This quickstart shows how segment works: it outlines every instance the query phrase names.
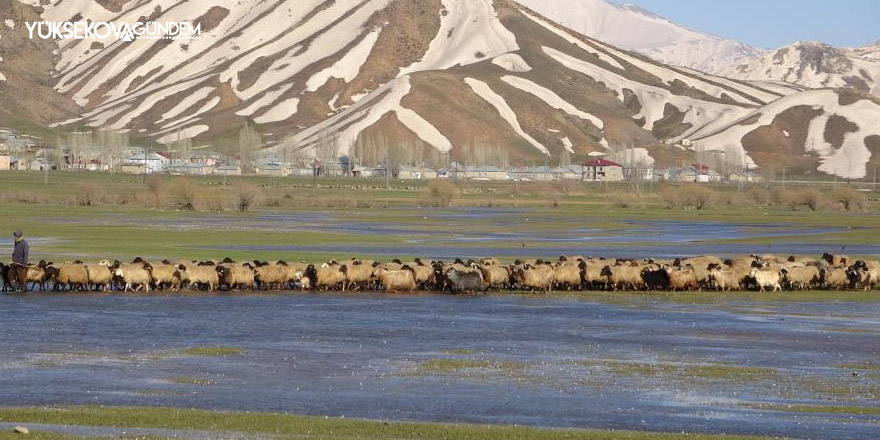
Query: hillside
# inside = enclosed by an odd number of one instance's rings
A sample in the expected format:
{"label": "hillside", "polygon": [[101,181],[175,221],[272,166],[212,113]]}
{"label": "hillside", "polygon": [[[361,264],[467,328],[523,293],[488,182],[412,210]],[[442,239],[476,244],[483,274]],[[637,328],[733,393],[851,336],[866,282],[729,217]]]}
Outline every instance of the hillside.
{"label": "hillside", "polygon": [[[282,142],[266,154],[353,155],[376,162],[389,144],[411,162],[452,159],[471,163],[552,164],[604,155],[618,159],[626,149],[630,158],[664,167],[690,162],[694,152],[665,148],[660,143],[699,138],[700,151],[719,151],[726,162],[771,168],[791,160],[784,155],[768,154],[748,141],[734,142],[737,122],[756,114],[792,114],[792,123],[806,126],[816,115],[785,110],[817,105],[801,86],[771,81],[740,81],[705,74],[693,69],[672,67],[575,33],[511,0],[365,0],[356,3],[319,0],[242,0],[233,5],[221,0],[200,1],[154,0],[95,3],[82,0],[61,0],[43,7],[42,19],[132,22],[144,16],[156,21],[199,22],[204,33],[199,40],[60,41],[54,59],[54,89],[81,106],[55,119],[61,129],[84,126],[128,131],[131,137],[151,137],[164,144],[191,137],[220,149],[234,149],[239,129],[247,122]],[[864,172],[867,159],[854,140],[823,149],[826,157],[839,147],[848,166],[818,168],[847,178]],[[852,116],[865,150],[880,129]],[[860,100],[860,110],[872,115],[875,101]],[[34,47],[31,57],[52,57],[46,47]],[[815,111],[830,118],[840,109],[827,106]]]}
{"label": "hillside", "polygon": [[799,42],[767,54],[760,58],[733,67],[721,73],[725,76],[745,80],[777,80],[800,85],[811,88],[845,87],[880,95],[880,49],[876,46],[857,49],[846,49],[815,42]]}
{"label": "hillside", "polygon": [[541,0],[516,0],[521,4],[576,32],[619,47],[637,52],[664,63],[717,74],[735,66],[762,56],[765,51],[734,40],[722,38],[688,28],[633,5],[620,5],[602,0],[582,0],[565,2]]}
{"label": "hillside", "polygon": [[12,126],[24,128],[32,133],[43,135],[48,131],[43,128],[50,123],[70,115],[76,115],[77,105],[68,98],[53,89],[54,81],[51,74],[54,67],[52,52],[56,47],[51,41],[29,40],[23,22],[38,21],[40,17],[37,10],[13,0],[0,0],[0,127],[8,127]]}

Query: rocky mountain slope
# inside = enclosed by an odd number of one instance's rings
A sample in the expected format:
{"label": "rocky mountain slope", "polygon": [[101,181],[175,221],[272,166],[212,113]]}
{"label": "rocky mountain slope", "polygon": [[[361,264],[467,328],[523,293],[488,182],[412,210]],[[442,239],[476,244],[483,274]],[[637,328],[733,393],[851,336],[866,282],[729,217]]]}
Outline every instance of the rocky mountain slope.
{"label": "rocky mountain slope", "polygon": [[801,85],[812,88],[847,87],[880,95],[880,49],[876,46],[857,49],[846,49],[815,42],[799,42],[769,53],[762,57],[734,67],[722,72],[724,76],[746,80],[777,80]]}
{"label": "rocky mountain slope", "polygon": [[[738,135],[746,121],[754,130],[778,125],[769,115],[782,115],[794,125],[809,126],[815,118],[827,118],[827,125],[848,128],[841,143],[835,136],[817,148],[817,137],[791,135],[787,145],[814,142],[807,154],[814,158],[804,170],[829,172],[849,178],[865,175],[878,128],[858,114],[871,114],[878,103],[862,95],[847,92],[845,102],[831,105],[831,98],[816,98],[797,86],[773,81],[749,82],[708,75],[692,69],[672,67],[573,32],[511,0],[362,0],[355,2],[320,0],[240,0],[233,4],[223,0],[165,0],[113,1],[57,0],[41,9],[43,19],[130,22],[140,19],[200,22],[204,33],[199,40],[59,41],[54,60],[54,89],[82,107],[57,123],[61,128],[86,126],[128,131],[132,137],[152,137],[163,144],[190,137],[218,148],[234,146],[239,128],[248,122],[282,142],[266,153],[375,156],[377,145],[388,143],[404,147],[411,161],[438,159],[469,160],[475,148],[489,146],[511,164],[556,164],[564,155],[573,161],[603,155],[665,166],[691,163],[695,148],[731,163],[768,168],[792,161],[787,155],[765,154],[768,144]],[[691,151],[661,145],[693,138]],[[838,155],[847,166],[821,166]]]}
{"label": "rocky mountain slope", "polygon": [[664,63],[714,73],[726,71],[732,67],[761,57],[765,51],[734,40],[722,38],[688,28],[633,5],[619,5],[605,0],[581,0],[564,2],[540,0],[516,0],[521,4],[574,31],[621,48],[637,52]]}

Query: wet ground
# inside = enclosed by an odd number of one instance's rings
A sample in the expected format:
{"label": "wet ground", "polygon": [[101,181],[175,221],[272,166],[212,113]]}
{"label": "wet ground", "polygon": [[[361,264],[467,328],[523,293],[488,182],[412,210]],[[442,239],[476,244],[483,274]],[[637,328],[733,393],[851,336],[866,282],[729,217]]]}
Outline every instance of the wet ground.
{"label": "wet ground", "polygon": [[[685,304],[635,297],[610,304],[590,301],[512,296],[468,297],[298,294],[294,295],[162,297],[64,295],[0,296],[0,387],[3,405],[95,404],[180,406],[227,410],[272,411],[378,419],[520,424],[542,426],[754,434],[801,438],[872,439],[880,429],[880,415],[865,414],[865,408],[880,409],[880,303],[729,303]],[[825,405],[844,409],[837,414],[789,411],[789,405]]]}

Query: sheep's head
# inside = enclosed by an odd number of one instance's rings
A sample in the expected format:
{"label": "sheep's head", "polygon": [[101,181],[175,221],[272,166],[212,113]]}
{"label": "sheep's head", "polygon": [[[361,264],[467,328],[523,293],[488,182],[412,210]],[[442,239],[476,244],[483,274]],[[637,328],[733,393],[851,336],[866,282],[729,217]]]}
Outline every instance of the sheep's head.
{"label": "sheep's head", "polygon": [[610,276],[612,275],[612,271],[611,266],[604,266],[601,271],[600,274],[602,276]]}

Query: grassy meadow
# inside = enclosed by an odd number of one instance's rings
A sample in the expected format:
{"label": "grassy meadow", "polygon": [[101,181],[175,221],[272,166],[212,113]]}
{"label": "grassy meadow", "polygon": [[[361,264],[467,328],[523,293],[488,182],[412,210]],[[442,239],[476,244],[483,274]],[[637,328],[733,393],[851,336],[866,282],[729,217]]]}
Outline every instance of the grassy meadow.
{"label": "grassy meadow", "polygon": [[[739,440],[758,439],[762,437],[690,434],[677,434],[625,431],[597,431],[529,428],[525,427],[371,421],[265,413],[233,413],[186,409],[160,408],[63,407],[59,408],[0,408],[0,422],[127,428],[153,428],[179,430],[195,430],[219,433],[240,432],[280,439],[306,438],[317,439],[402,439],[472,439],[546,440],[567,439],[598,440]],[[81,438],[42,432],[27,437],[44,440],[66,440]],[[0,433],[0,439],[21,438],[11,433]]]}

